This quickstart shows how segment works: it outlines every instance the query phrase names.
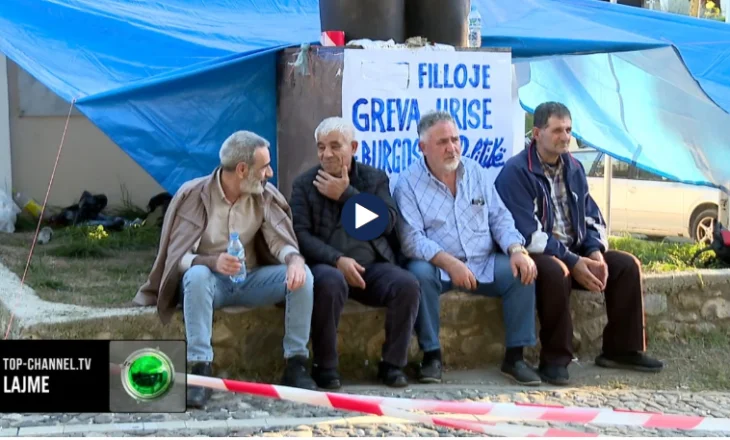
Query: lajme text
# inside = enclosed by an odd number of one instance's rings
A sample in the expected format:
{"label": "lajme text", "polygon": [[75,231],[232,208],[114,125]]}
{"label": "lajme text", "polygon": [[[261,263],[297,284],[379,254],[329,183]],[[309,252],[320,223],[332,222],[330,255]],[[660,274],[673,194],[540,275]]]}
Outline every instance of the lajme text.
{"label": "lajme text", "polygon": [[[8,394],[19,394],[50,393],[50,376],[41,374],[44,372],[59,371],[91,371],[91,358],[2,358],[3,374],[3,393]],[[39,374],[27,374],[31,372],[36,372]]]}
{"label": "lajme text", "polygon": [[49,393],[49,376],[3,376],[3,392],[7,394],[20,393]]}

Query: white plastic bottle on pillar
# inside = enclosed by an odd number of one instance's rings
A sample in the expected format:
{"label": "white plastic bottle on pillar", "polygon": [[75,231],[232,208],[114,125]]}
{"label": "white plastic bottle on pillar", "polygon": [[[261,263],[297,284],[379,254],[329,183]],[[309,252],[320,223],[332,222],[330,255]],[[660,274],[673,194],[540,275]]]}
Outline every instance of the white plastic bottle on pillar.
{"label": "white plastic bottle on pillar", "polygon": [[482,18],[473,1],[472,0],[470,13],[468,15],[468,42],[470,48],[477,48],[481,47],[482,43]]}

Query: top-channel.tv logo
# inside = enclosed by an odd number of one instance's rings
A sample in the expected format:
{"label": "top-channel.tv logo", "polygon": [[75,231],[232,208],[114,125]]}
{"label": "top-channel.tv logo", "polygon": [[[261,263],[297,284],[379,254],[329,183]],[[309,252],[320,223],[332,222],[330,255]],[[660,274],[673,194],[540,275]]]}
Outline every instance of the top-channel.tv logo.
{"label": "top-channel.tv logo", "polygon": [[175,370],[172,362],[168,356],[160,350],[152,348],[144,348],[131,353],[122,365],[121,380],[125,391],[133,398],[139,401],[151,401],[161,399],[172,389],[175,378]]}

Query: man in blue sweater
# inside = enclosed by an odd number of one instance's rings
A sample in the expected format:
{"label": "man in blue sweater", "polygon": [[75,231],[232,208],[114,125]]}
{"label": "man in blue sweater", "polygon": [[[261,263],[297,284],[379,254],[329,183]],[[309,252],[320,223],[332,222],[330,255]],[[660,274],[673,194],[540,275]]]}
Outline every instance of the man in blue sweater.
{"label": "man in blue sweater", "polygon": [[537,107],[534,114],[533,140],[527,148],[509,160],[496,180],[498,193],[513,216],[517,227],[526,240],[526,247],[537,265],[536,300],[540,329],[541,350],[539,372],[543,381],[557,385],[569,384],[568,366],[573,358],[572,347],[573,331],[569,298],[572,287],[583,288],[593,292],[604,292],[608,322],[604,330],[602,353],[594,360],[597,365],[608,368],[624,368],[655,373],[663,368],[663,363],[646,355],[641,264],[632,254],[608,249],[605,225],[601,212],[589,193],[585,171],[582,166],[569,152],[572,124],[571,114],[564,104],[547,101]]}

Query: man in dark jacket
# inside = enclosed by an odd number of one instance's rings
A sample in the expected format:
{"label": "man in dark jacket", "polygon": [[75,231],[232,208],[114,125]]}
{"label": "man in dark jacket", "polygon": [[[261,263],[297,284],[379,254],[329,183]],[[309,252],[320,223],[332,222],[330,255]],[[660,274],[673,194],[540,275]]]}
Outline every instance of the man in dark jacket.
{"label": "man in dark jacket", "polygon": [[[397,239],[394,235],[398,212],[389,190],[389,178],[383,171],[357,162],[354,158],[359,143],[354,139],[354,127],[343,118],[333,117],[324,120],[315,131],[320,164],[297,177],[293,184],[291,204],[294,216],[294,227],[302,253],[311,268],[314,279],[314,306],[311,335],[314,358],[312,375],[320,388],[335,389],[341,386],[338,370],[337,331],[340,315],[348,296],[365,305],[376,307],[387,307],[384,344],[377,376],[388,386],[401,387],[408,385],[403,369],[407,362],[407,352],[420,302],[420,288],[415,276],[398,266]],[[388,206],[388,226],[382,235],[368,242],[356,240],[345,232],[340,221],[343,206],[349,198],[360,193],[370,193],[380,198]]]}
{"label": "man in dark jacket", "polygon": [[556,385],[563,385],[569,382],[568,366],[573,358],[572,347],[573,332],[569,296],[575,284],[592,292],[604,292],[608,322],[604,330],[602,352],[595,360],[597,365],[609,368],[626,368],[641,371],[661,371],[663,363],[646,355],[641,264],[633,255],[624,252],[608,250],[605,223],[598,206],[589,194],[585,171],[582,166],[569,152],[572,124],[570,112],[562,103],[548,102],[537,106],[534,115],[533,140],[529,146],[507,162],[496,181],[497,190],[514,217],[517,227],[526,240],[527,249],[532,255],[538,269],[536,284],[537,306],[540,328],[541,351],[539,372],[543,380]]}

